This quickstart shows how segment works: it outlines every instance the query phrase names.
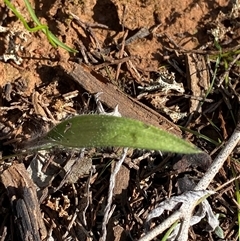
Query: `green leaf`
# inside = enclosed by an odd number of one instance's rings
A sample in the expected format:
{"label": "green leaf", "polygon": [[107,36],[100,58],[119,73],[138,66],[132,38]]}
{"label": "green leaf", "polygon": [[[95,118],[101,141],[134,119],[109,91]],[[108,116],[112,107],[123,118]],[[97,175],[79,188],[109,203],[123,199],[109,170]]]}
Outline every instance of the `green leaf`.
{"label": "green leaf", "polygon": [[159,150],[168,152],[187,153],[194,153],[201,152],[195,146],[161,129],[143,123],[139,121],[127,118],[102,115],[82,115],[73,117],[62,122],[48,132],[38,144],[52,146],[61,146],[69,148],[98,147],[106,147],[110,146],[117,147],[126,147],[146,149],[155,150]]}

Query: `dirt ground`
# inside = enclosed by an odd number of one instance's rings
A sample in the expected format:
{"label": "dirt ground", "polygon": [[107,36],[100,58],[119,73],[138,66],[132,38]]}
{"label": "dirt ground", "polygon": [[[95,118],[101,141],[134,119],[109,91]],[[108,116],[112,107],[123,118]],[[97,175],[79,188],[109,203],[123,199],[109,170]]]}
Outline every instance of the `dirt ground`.
{"label": "dirt ground", "polygon": [[[35,219],[29,222],[36,222],[43,231],[41,235],[34,233],[32,240],[139,240],[145,233],[145,222],[149,213],[162,201],[187,190],[180,189],[180,181],[186,178],[195,185],[232,133],[237,122],[239,87],[239,9],[233,2],[222,0],[211,1],[169,0],[164,1],[150,0],[100,0],[72,1],[58,0],[52,1],[30,1],[41,24],[46,24],[51,32],[60,40],[76,52],[69,52],[62,48],[52,46],[43,31],[29,32],[4,3],[0,1],[0,23],[3,28],[0,32],[0,88],[1,92],[0,105],[0,144],[2,156],[13,155],[29,148],[26,144],[36,137],[42,135],[59,122],[74,115],[94,113],[99,109],[98,100],[102,101],[105,111],[110,112],[119,104],[119,112],[124,116],[138,119],[147,123],[155,125],[190,141],[203,150],[205,154],[197,158],[143,150],[129,150],[124,164],[117,175],[113,201],[115,208],[107,223],[107,237],[103,239],[104,210],[107,202],[110,175],[116,162],[121,156],[121,148],[96,149],[88,149],[80,151],[62,149],[29,153],[6,159],[1,165],[0,209],[0,240],[22,240],[27,225],[18,224],[25,212],[19,214],[14,207],[19,192],[25,193],[25,186],[34,191],[37,186],[37,196],[29,194],[40,207],[40,213],[36,206],[26,208]],[[236,200],[237,181],[225,187],[209,198],[209,202],[215,214],[219,214],[220,226],[225,236],[220,239],[215,232],[208,231],[205,219],[189,229],[189,240],[237,240],[238,236],[238,216],[239,205]],[[210,188],[215,189],[239,174],[238,150],[236,149],[214,180]],[[35,25],[28,12],[23,0],[11,1],[32,28]],[[171,212],[165,212],[160,217],[152,220],[151,229],[162,222]],[[167,85],[158,89],[152,86],[160,85],[159,79],[167,79]],[[220,51],[219,45],[222,52],[220,66],[216,67]],[[10,185],[19,187],[21,191],[8,190]],[[102,92],[97,101],[95,95]],[[155,239],[163,238],[163,233]]]}

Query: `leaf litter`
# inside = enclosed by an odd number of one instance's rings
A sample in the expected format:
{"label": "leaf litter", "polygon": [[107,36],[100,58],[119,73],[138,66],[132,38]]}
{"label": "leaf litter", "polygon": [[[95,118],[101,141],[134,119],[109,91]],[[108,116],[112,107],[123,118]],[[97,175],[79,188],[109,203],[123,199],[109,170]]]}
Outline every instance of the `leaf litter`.
{"label": "leaf litter", "polygon": [[[0,63],[0,71],[2,76],[1,87],[4,94],[1,100],[1,144],[3,157],[21,149],[24,141],[37,136],[41,136],[59,122],[70,116],[85,113],[95,113],[97,106],[93,96],[98,92],[103,92],[101,96],[105,112],[110,112],[118,104],[121,115],[129,106],[124,103],[113,103],[115,98],[105,101],[107,88],[94,91],[86,90],[59,68],[59,64],[67,70],[70,61],[87,63],[97,81],[104,81],[104,76],[117,88],[133,98],[141,94],[137,86],[143,86],[152,79],[156,80],[162,66],[175,73],[177,83],[184,86],[184,94],[170,89],[163,105],[180,113],[188,113],[188,116],[176,120],[177,124],[201,134],[196,136],[190,132],[185,132],[185,137],[203,150],[214,159],[234,130],[237,120],[239,85],[238,81],[239,71],[237,55],[238,47],[238,11],[237,4],[217,3],[219,9],[203,0],[194,5],[184,0],[179,7],[174,1],[161,7],[151,1],[141,1],[140,5],[132,1],[127,3],[122,1],[95,1],[94,6],[88,1],[80,3],[77,9],[73,2],[64,3],[60,10],[59,0],[51,4],[43,1],[42,6],[35,6],[36,14],[49,24],[49,28],[71,46],[75,45],[82,54],[69,58],[69,54],[61,50],[52,48],[43,34],[31,34],[32,38],[22,42],[24,49],[14,49],[16,56],[24,59],[19,67],[10,60]],[[187,157],[154,151],[134,150],[128,149],[123,165],[128,171],[116,180],[126,179],[119,191],[110,188],[109,183],[115,164],[121,158],[122,149],[109,147],[86,149],[80,152],[54,149],[44,153],[37,163],[37,170],[32,168],[31,172],[42,178],[43,184],[37,192],[44,222],[48,232],[48,240],[100,240],[106,229],[106,240],[137,240],[144,236],[147,217],[163,202],[179,197],[180,179],[187,176],[184,180],[182,186],[187,186],[188,180],[195,186],[211,163],[200,165],[192,164],[193,156],[186,162]],[[210,205],[205,213],[200,204],[194,215],[199,219],[213,211],[215,217],[219,214],[218,221],[226,239],[234,240],[237,235],[238,225],[236,221],[237,206],[235,202],[236,187],[231,183],[207,199]],[[166,118],[171,122],[170,115],[158,103],[167,95],[159,91],[143,95],[139,100],[151,109],[146,108],[149,120],[153,116],[163,116],[160,122],[164,122]],[[231,165],[239,172],[238,158],[239,154],[236,148],[231,154],[208,189],[213,190],[232,178]],[[217,234],[206,229],[208,220],[199,223],[190,228],[188,240],[218,240]],[[10,235],[17,236],[16,232],[11,233],[10,211],[11,207],[5,200],[2,204],[1,220],[2,234],[6,241]],[[17,22],[1,2],[1,25],[12,30]],[[203,56],[203,68],[186,70],[190,66],[187,60],[188,53]],[[15,162],[23,162],[26,168],[31,168],[34,161],[33,154],[15,157]],[[7,54],[8,43],[6,33],[1,33],[0,40],[4,42],[0,55]],[[81,17],[81,25],[74,20],[70,24],[64,7],[76,16]],[[161,216],[152,220],[151,228],[160,224],[168,217],[166,211]],[[112,190],[113,196],[110,214],[104,211],[107,205],[108,190]],[[79,94],[66,101],[64,95],[77,90]],[[6,187],[2,186],[1,195],[7,200]],[[222,56],[213,44],[217,40],[222,52]],[[9,159],[0,169],[6,169],[13,160]],[[87,164],[76,175],[76,169],[81,168],[81,160]],[[20,2],[19,9],[24,16],[26,11]],[[178,126],[171,124],[169,130],[173,129],[178,133]],[[102,9],[109,9],[105,17],[101,14]],[[208,87],[216,75],[212,90]],[[38,92],[37,101],[33,101],[34,92]],[[203,78],[206,68],[211,75]],[[124,44],[123,37],[127,28],[128,33]],[[67,167],[69,163],[74,163],[71,170]],[[221,65],[214,65],[219,57]],[[209,94],[206,99],[203,94],[209,90]],[[208,141],[200,135],[209,137]],[[197,70],[200,76],[194,76]],[[32,178],[37,186],[36,178]],[[202,83],[201,78],[208,83]],[[162,233],[158,238],[164,237]]]}

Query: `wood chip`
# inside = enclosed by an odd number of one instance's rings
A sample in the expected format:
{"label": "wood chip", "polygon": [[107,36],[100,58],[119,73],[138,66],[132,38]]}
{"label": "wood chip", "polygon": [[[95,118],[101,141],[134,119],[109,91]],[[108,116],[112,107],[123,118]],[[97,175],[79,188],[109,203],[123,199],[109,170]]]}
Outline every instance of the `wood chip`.
{"label": "wood chip", "polygon": [[[210,77],[209,73],[204,56],[199,54],[195,54],[193,53],[191,54],[186,54],[186,61],[188,73],[187,77],[188,79],[188,83],[194,97],[195,96],[200,97],[204,97],[210,85]],[[199,100],[195,99],[191,99],[190,102],[190,113],[195,112],[201,112],[201,104]]]}
{"label": "wood chip", "polygon": [[62,63],[61,67],[67,75],[68,75],[82,87],[91,94],[95,94],[99,92],[104,92],[101,96],[101,102],[111,108],[115,108],[117,104],[119,107],[119,112],[125,117],[136,119],[163,129],[169,132],[181,137],[181,131],[179,127],[155,111],[141,103],[119,90],[116,86],[111,83],[105,78],[89,68],[87,66],[74,63]]}
{"label": "wood chip", "polygon": [[26,241],[31,240],[39,241],[43,240],[47,237],[47,233],[46,228],[43,221],[37,196],[35,185],[29,177],[29,175],[24,165],[15,163],[5,170],[1,175],[1,180],[7,191],[12,207],[12,209],[17,221],[15,224],[18,229],[22,240]]}
{"label": "wood chip", "polygon": [[127,191],[129,183],[130,177],[130,170],[126,167],[123,165],[122,165],[119,171],[116,176],[116,180],[115,185],[113,192],[114,192],[114,196],[118,199],[119,199],[122,205],[125,205],[128,199],[127,198]]}

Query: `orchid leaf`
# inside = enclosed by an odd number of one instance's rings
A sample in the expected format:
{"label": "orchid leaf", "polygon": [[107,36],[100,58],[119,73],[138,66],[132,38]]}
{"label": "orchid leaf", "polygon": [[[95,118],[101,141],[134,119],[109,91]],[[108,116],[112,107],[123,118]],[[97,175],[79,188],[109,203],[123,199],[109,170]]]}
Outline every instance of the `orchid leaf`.
{"label": "orchid leaf", "polygon": [[62,122],[49,131],[38,143],[42,145],[51,146],[62,146],[68,148],[99,147],[106,147],[110,146],[117,147],[126,147],[146,149],[155,150],[159,150],[167,152],[186,153],[197,153],[201,151],[190,143],[165,131],[158,128],[139,121],[127,118],[103,115],[82,115],[73,117]]}

